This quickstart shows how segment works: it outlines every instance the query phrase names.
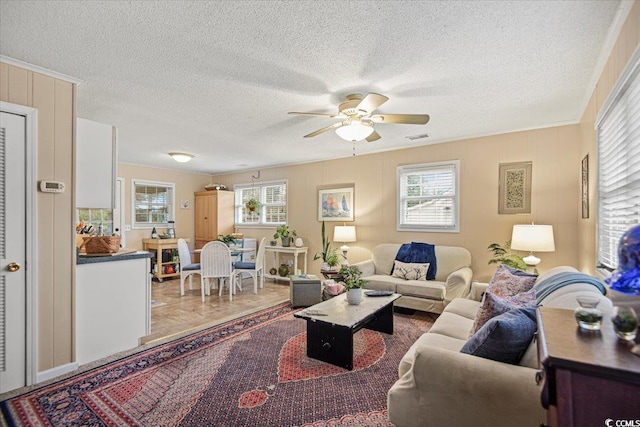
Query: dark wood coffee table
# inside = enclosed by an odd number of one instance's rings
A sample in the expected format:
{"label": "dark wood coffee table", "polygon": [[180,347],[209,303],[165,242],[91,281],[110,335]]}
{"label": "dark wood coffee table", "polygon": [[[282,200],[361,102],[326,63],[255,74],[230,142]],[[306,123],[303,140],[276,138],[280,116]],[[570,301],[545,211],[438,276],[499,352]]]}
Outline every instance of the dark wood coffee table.
{"label": "dark wood coffee table", "polygon": [[353,369],[353,335],[361,329],[365,328],[393,335],[393,302],[401,297],[400,293],[381,297],[369,297],[363,294],[363,301],[358,305],[349,305],[346,300],[346,294],[342,294],[313,306],[308,310],[320,310],[326,313],[326,316],[308,314],[305,309],[294,314],[294,317],[307,320],[307,356],[351,370]]}

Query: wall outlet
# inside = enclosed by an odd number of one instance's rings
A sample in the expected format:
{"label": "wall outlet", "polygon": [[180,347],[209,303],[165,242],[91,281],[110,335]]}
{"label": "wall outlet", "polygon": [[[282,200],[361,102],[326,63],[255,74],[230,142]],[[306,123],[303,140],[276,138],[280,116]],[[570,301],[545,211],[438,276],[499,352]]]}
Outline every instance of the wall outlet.
{"label": "wall outlet", "polygon": [[124,231],[131,231],[131,225],[129,224],[125,224],[124,229]]}

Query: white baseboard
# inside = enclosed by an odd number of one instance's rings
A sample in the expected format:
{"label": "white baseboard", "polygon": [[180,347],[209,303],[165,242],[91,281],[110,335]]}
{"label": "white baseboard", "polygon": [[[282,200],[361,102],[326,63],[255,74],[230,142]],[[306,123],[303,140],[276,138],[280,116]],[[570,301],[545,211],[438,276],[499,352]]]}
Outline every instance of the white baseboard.
{"label": "white baseboard", "polygon": [[77,370],[79,366],[77,362],[73,362],[68,364],[62,365],[37,373],[36,383],[38,383],[49,380],[76,370]]}

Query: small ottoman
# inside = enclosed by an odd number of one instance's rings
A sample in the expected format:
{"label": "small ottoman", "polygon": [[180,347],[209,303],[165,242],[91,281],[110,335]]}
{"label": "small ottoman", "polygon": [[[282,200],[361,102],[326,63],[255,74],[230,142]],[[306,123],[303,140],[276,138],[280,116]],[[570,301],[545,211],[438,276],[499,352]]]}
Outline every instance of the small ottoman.
{"label": "small ottoman", "polygon": [[304,277],[296,275],[290,275],[290,300],[293,307],[306,307],[314,305],[322,301],[322,296],[321,281],[316,275],[305,275]]}

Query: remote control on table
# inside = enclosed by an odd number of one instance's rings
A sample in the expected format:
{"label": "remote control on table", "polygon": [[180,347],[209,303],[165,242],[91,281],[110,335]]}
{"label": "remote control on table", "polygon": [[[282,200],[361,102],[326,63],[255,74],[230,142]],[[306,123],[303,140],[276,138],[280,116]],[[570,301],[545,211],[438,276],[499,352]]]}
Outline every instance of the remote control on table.
{"label": "remote control on table", "polygon": [[309,315],[323,316],[327,316],[327,313],[321,310],[315,309],[307,309],[306,308],[305,313]]}

